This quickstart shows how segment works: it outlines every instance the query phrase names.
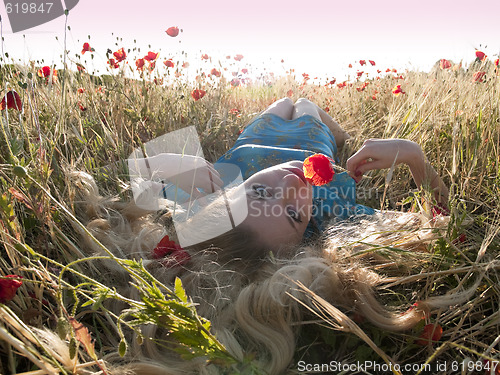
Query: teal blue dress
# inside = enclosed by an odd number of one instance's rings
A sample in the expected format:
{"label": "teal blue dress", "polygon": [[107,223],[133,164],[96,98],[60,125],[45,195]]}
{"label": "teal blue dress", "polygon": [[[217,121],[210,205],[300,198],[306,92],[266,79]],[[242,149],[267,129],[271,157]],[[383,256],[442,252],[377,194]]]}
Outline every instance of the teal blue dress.
{"label": "teal blue dress", "polygon": [[[232,148],[227,151],[214,165],[221,175],[222,179],[226,185],[235,178],[235,171],[240,172],[244,181],[255,173],[264,169],[278,164],[295,160],[303,161],[309,156],[317,153],[321,153],[337,161],[337,148],[334,136],[327,126],[309,114],[293,120],[285,120],[278,116],[271,114],[265,114],[256,117],[242,132]],[[375,213],[374,209],[355,203],[356,191],[355,182],[346,172],[336,173],[330,183],[322,186],[313,186],[313,210],[312,221],[307,233],[310,234],[313,228],[323,230],[325,219],[330,218],[347,219],[355,215],[370,215]],[[221,166],[229,164],[238,167],[229,172]]]}

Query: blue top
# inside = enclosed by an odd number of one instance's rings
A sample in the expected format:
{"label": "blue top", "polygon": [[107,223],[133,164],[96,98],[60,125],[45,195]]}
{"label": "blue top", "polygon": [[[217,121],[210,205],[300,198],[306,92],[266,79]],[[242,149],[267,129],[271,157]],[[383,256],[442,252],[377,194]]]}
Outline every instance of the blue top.
{"label": "blue top", "polygon": [[[285,162],[296,160],[304,161],[307,157],[316,153],[321,153],[337,161],[337,149],[334,136],[327,126],[309,114],[293,120],[285,120],[275,114],[265,114],[256,117],[242,132],[232,148],[227,151],[214,165],[218,170],[225,185],[236,177],[217,167],[218,163],[228,163],[236,165],[239,169],[244,180],[261,170]],[[322,186],[313,186],[313,219],[322,230],[325,217],[335,217],[341,219],[346,219],[354,215],[375,213],[374,209],[355,203],[356,192],[355,182],[346,172],[336,173],[330,183]]]}

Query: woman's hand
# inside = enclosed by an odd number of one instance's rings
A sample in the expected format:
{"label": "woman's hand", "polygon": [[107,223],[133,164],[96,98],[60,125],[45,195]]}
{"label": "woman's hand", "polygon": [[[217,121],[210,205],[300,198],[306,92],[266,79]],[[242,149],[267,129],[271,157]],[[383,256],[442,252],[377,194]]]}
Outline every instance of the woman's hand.
{"label": "woman's hand", "polygon": [[416,143],[408,140],[400,139],[368,139],[355,154],[348,159],[346,167],[349,174],[356,182],[360,181],[364,173],[370,170],[388,168],[403,163],[408,165],[416,185],[420,188],[425,182],[434,193],[434,197],[438,203],[446,205],[448,198],[448,189],[442,180],[432,166],[427,160],[420,146]]}
{"label": "woman's hand", "polygon": [[356,182],[360,181],[364,173],[370,170],[391,168],[389,167],[403,163],[410,165],[410,170],[413,166],[420,163],[423,165],[425,158],[420,146],[414,142],[402,139],[368,139],[355,154],[348,159],[346,167],[349,174]]}

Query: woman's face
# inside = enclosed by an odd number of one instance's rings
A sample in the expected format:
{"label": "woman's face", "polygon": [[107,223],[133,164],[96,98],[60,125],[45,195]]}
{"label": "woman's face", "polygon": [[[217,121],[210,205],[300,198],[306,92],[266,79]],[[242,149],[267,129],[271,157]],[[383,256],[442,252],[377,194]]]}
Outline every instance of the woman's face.
{"label": "woman's face", "polygon": [[310,219],[312,210],[312,187],[304,177],[302,161],[293,161],[274,166],[261,171],[253,175],[244,182],[248,211],[248,215],[241,225],[258,234],[259,238],[265,246],[274,247],[281,245],[288,245],[300,243]]}

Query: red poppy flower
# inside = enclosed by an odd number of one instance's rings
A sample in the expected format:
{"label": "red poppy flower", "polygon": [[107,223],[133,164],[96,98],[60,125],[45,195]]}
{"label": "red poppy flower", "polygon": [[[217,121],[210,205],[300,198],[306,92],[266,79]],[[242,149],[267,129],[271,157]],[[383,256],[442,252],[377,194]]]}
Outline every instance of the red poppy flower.
{"label": "red poppy flower", "polygon": [[114,60],[116,59],[109,59],[108,63],[110,66],[111,67],[115,69],[119,68],[119,64]]}
{"label": "red poppy flower", "polygon": [[441,59],[440,62],[440,68],[443,69],[447,69],[451,68],[451,64],[448,60],[444,59]]}
{"label": "red poppy flower", "polygon": [[238,54],[233,58],[237,61],[241,61],[242,60],[244,56],[240,54]]}
{"label": "red poppy flower", "polygon": [[82,55],[86,52],[94,52],[94,49],[90,47],[89,42],[88,44],[87,42],[83,44]]}
{"label": "red poppy flower", "polygon": [[15,295],[18,288],[22,285],[22,281],[19,280],[23,277],[16,275],[6,275],[5,277],[0,279],[0,303],[5,303],[12,300]]}
{"label": "red poppy flower", "polygon": [[78,72],[82,72],[85,71],[85,67],[81,64],[80,63],[76,63]]}
{"label": "red poppy flower", "polygon": [[12,90],[5,95],[0,103],[0,109],[3,110],[6,108],[11,109],[16,109],[19,111],[23,110],[22,109],[22,103],[21,99],[19,95],[16,91]]}
{"label": "red poppy flower", "polygon": [[123,47],[117,51],[113,53],[113,55],[116,59],[117,64],[118,63],[126,59],[126,54]]}
{"label": "red poppy flower", "polygon": [[196,89],[191,92],[191,95],[195,101],[196,101],[204,97],[206,93],[206,91],[201,89]]}
{"label": "red poppy flower", "polygon": [[404,94],[406,93],[402,90],[401,85],[397,85],[392,89],[392,93],[396,96],[399,96],[400,94]]}
{"label": "red poppy flower", "polygon": [[162,238],[153,251],[153,258],[159,260],[162,265],[168,268],[184,264],[190,260],[190,255],[178,244],[170,240],[168,234]]}
{"label": "red poppy flower", "polygon": [[217,77],[220,77],[221,76],[221,72],[214,68],[211,71],[211,75],[213,75]]}
{"label": "red poppy flower", "polygon": [[442,338],[443,331],[442,327],[438,324],[428,324],[424,327],[423,331],[419,337],[419,340],[416,341],[416,344],[424,346],[430,343],[433,343],[438,341]]}
{"label": "red poppy flower", "polygon": [[361,66],[366,65],[366,61],[364,60],[360,60],[359,62]]}
{"label": "red poppy flower", "polygon": [[136,61],[136,65],[137,69],[138,70],[142,71],[145,64],[145,61],[142,57],[141,59],[137,59]]}
{"label": "red poppy flower", "polygon": [[435,218],[438,216],[446,216],[450,214],[450,212],[448,208],[445,204],[442,203],[438,203],[432,207],[431,210],[434,219]]}
{"label": "red poppy flower", "polygon": [[303,166],[304,175],[308,182],[316,186],[320,186],[328,183],[332,181],[334,175],[334,171],[332,166],[333,160],[329,158],[322,154],[315,154],[305,159]]}
{"label": "red poppy flower", "polygon": [[203,54],[201,57],[202,60],[208,60],[209,58],[210,57],[206,54]]}
{"label": "red poppy flower", "polygon": [[40,69],[39,69],[37,73],[39,77],[46,78],[44,77],[49,77],[51,73],[51,68],[49,66],[45,66]]}
{"label": "red poppy flower", "polygon": [[363,71],[359,71],[356,73],[358,78],[359,78],[365,73]]}
{"label": "red poppy flower", "polygon": [[476,53],[476,57],[481,61],[484,61],[486,59],[487,55],[482,52],[483,51],[476,50],[475,55]]}
{"label": "red poppy flower", "polygon": [[459,236],[452,241],[454,244],[461,243],[465,243],[467,241],[467,237],[466,234],[462,233],[460,234],[459,235]]}
{"label": "red poppy flower", "polygon": [[348,68],[352,68],[352,64],[350,64],[349,63]]}
{"label": "red poppy flower", "polygon": [[80,94],[81,94],[85,92],[85,89],[84,88],[80,88],[76,91]]}
{"label": "red poppy flower", "polygon": [[479,71],[475,73],[474,73],[473,77],[473,81],[476,82],[483,82],[483,79],[486,74],[487,73],[483,71]]}
{"label": "red poppy flower", "polygon": [[[173,59],[169,59],[164,61],[164,65],[168,68],[173,68],[175,66],[172,60]],[[184,68],[184,65],[183,66]]]}
{"label": "red poppy flower", "polygon": [[144,58],[146,60],[150,62],[152,62],[156,60],[159,56],[159,53],[155,53],[150,51]]}
{"label": "red poppy flower", "polygon": [[82,112],[87,110],[87,108],[83,106],[81,102],[78,102],[78,104],[79,108]]}
{"label": "red poppy flower", "polygon": [[369,60],[369,63],[373,66],[377,65],[376,64],[373,60]]}
{"label": "red poppy flower", "polygon": [[244,68],[240,71],[244,74],[247,74],[248,73],[248,69]]}
{"label": "red poppy flower", "polygon": [[167,35],[171,36],[169,37],[174,37],[178,36],[179,32],[179,28],[177,27],[169,27],[166,31]]}
{"label": "red poppy flower", "polygon": [[362,86],[357,88],[357,91],[362,92],[360,91],[364,91],[364,90],[369,84],[369,82],[364,82]]}
{"label": "red poppy flower", "polygon": [[494,62],[494,64],[497,68],[499,66],[499,62],[500,60],[498,57]]}

